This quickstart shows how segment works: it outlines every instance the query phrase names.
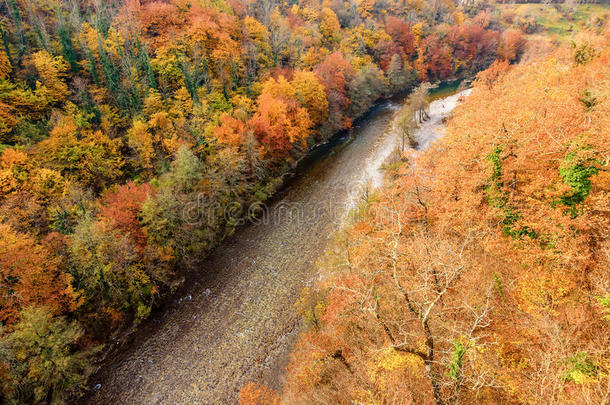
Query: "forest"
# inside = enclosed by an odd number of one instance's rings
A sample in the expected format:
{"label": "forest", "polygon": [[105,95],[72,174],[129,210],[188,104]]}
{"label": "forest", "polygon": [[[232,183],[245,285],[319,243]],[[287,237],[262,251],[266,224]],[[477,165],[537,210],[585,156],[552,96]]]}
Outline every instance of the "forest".
{"label": "forest", "polygon": [[[421,155],[403,153],[400,165],[391,167],[387,186],[361,203],[359,219],[342,232],[320,266],[324,277],[315,288],[305,290],[297,306],[307,325],[292,355],[281,403],[522,403],[605,404],[610,400],[610,243],[610,179],[608,168],[610,145],[610,32],[607,28],[599,35],[589,32],[577,34],[572,45],[565,45],[515,66],[499,60],[477,75],[472,93],[463,101],[447,124],[446,136]],[[241,389],[241,403],[279,403],[279,395],[264,386],[252,384]]]}
{"label": "forest", "polygon": [[[312,395],[327,403],[358,401],[390,402],[393,395],[409,396],[413,402],[489,399],[526,401],[531,395],[558,400],[575,394],[594,402],[608,392],[608,227],[608,31],[602,31],[607,17],[589,16],[578,25],[597,32],[556,50],[557,42],[528,37],[542,31],[534,15],[511,13],[485,1],[421,0],[297,0],[285,2],[258,0],[3,0],[0,9],[0,399],[7,403],[61,403],[77,399],[111,344],[132,332],[184,282],[211,250],[236,231],[249,206],[271,200],[310,149],[347,130],[380,99],[407,94],[422,83],[476,77],[474,93],[452,119],[446,141],[434,148],[435,157],[414,165],[402,164],[391,173],[392,183],[365,210],[396,210],[381,222],[362,220],[345,234],[332,277],[302,297],[302,309],[311,323],[295,350],[287,392],[289,402],[300,402],[299,395]],[[485,286],[485,291],[470,291],[471,284]],[[435,340],[436,361],[427,342]],[[253,387],[253,396],[268,389]]]}

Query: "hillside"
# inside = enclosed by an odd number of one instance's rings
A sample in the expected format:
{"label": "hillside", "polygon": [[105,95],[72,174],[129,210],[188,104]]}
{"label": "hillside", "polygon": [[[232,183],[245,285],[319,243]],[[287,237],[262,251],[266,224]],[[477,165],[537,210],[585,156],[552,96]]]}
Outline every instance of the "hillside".
{"label": "hillside", "polygon": [[[609,393],[610,280],[609,276],[610,184],[608,160],[610,149],[610,38],[607,30],[604,36],[581,34],[575,38],[577,48],[563,47],[550,54],[513,67],[498,62],[478,75],[472,91],[447,124],[446,136],[423,154],[403,155],[406,162],[390,173],[388,186],[361,208],[360,218],[343,232],[320,267],[324,277],[316,289],[304,293],[299,307],[308,325],[294,351],[282,400],[287,403],[607,403]],[[243,390],[243,402],[272,393],[251,385]]]}

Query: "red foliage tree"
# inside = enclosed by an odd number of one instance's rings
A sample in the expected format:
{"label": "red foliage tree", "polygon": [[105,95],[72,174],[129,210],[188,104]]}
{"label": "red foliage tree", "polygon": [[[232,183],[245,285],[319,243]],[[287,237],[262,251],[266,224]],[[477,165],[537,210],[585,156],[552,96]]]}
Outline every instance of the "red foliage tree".
{"label": "red foliage tree", "polygon": [[514,62],[518,60],[523,53],[526,45],[526,41],[523,35],[520,31],[514,29],[510,29],[503,32],[501,38],[500,45],[498,49],[498,56],[510,62]]}
{"label": "red foliage tree", "polygon": [[447,78],[452,74],[454,70],[452,62],[452,49],[441,41],[438,35],[432,35],[424,40],[423,45],[425,49],[425,68],[427,72],[427,77],[432,81],[439,80],[443,80]]}
{"label": "red foliage tree", "polygon": [[348,85],[355,73],[351,65],[340,52],[334,52],[315,68],[315,72],[321,80],[326,88],[329,104],[330,111],[329,118],[330,123],[333,128],[348,128],[351,124],[350,120],[345,113],[349,105],[348,90]]}
{"label": "red foliage tree", "polygon": [[496,54],[496,50],[500,34],[496,31],[491,31],[487,30],[478,24],[460,24],[462,25],[452,27],[448,35],[448,44],[455,60],[456,70],[461,69],[473,73],[486,68],[494,61]]}
{"label": "red foliage tree", "polygon": [[127,184],[117,187],[115,191],[108,192],[104,197],[101,208],[102,214],[109,223],[113,229],[117,229],[131,236],[138,246],[143,249],[146,245],[146,236],[141,226],[139,219],[139,213],[142,206],[148,197],[153,191],[152,187],[147,183],[138,185],[132,181]]}
{"label": "red foliage tree", "polygon": [[400,47],[396,45],[395,41],[380,40],[375,47],[375,55],[380,67],[385,71],[388,69],[391,59],[394,54],[402,54]]}
{"label": "red foliage tree", "polygon": [[398,45],[405,56],[410,57],[414,55],[415,51],[414,37],[411,31],[411,24],[393,16],[388,16],[385,21],[386,23],[385,30],[392,38],[394,42]]}

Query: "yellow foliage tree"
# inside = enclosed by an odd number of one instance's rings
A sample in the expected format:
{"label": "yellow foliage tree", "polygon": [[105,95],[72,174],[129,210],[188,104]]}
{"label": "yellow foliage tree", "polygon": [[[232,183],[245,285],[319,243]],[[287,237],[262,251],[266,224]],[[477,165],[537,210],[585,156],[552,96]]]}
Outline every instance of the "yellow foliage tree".
{"label": "yellow foliage tree", "polygon": [[32,62],[39,74],[40,80],[37,84],[36,93],[44,98],[48,104],[53,104],[64,101],[70,93],[66,84],[63,80],[68,69],[68,64],[61,56],[53,57],[47,51],[43,50],[37,52],[32,55]]}

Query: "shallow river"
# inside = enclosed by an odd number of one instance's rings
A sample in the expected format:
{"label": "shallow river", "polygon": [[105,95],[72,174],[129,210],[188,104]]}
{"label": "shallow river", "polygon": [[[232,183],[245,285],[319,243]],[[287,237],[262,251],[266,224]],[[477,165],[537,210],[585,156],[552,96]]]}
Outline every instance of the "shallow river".
{"label": "shallow river", "polygon": [[[91,385],[99,389],[83,401],[88,403],[121,404],[235,403],[240,387],[252,381],[262,382],[276,389],[281,388],[283,371],[300,325],[294,304],[303,288],[316,277],[314,264],[323,252],[333,231],[339,228],[367,184],[376,187],[382,184],[383,174],[378,169],[395,148],[397,141],[392,121],[401,105],[387,101],[380,104],[355,128],[351,137],[341,138],[317,150],[270,207],[259,223],[249,225],[241,229],[214,252],[201,268],[200,276],[190,277],[180,294],[143,324],[131,343],[92,378]],[[460,93],[433,102],[430,107],[430,118],[415,135],[423,149],[442,134],[443,119],[457,104]]]}

